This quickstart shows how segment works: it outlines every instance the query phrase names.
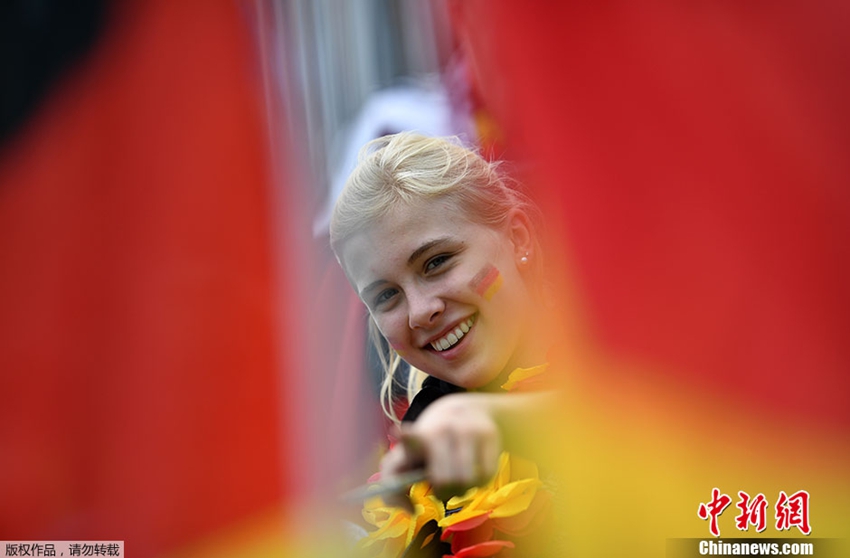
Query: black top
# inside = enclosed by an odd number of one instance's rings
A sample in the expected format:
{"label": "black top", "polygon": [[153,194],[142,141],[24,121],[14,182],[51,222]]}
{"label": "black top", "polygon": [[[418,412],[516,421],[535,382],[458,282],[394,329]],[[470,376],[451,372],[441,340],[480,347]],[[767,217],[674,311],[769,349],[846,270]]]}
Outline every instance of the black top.
{"label": "black top", "polygon": [[425,408],[439,398],[452,393],[464,392],[464,389],[429,375],[423,382],[420,390],[411,402],[407,410],[402,419],[403,422],[410,422],[415,421]]}

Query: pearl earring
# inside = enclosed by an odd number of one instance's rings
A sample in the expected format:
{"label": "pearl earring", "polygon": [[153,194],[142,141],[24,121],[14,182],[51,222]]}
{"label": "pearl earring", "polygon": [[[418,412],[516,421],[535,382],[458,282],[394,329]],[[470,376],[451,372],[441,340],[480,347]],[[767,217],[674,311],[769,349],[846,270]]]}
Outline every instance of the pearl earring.
{"label": "pearl earring", "polygon": [[529,261],[528,255],[529,257],[529,252],[526,252],[525,255],[520,258],[520,263],[523,265],[527,265]]}

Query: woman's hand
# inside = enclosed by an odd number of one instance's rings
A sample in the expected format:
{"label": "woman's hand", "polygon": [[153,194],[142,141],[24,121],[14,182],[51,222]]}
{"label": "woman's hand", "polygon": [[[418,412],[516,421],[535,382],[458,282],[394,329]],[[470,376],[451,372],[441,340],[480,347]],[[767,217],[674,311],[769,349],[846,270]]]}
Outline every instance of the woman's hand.
{"label": "woman's hand", "polygon": [[494,397],[505,399],[506,395],[462,393],[449,395],[437,400],[428,407],[414,423],[403,423],[401,427],[399,443],[387,453],[381,463],[381,476],[390,476],[417,468],[423,468],[436,493],[440,496],[458,494],[472,486],[485,482],[494,475],[502,447],[501,433],[495,417],[496,403]]}
{"label": "woman's hand", "polygon": [[547,426],[552,424],[552,413],[557,408],[558,396],[552,392],[533,393],[458,393],[445,396],[435,401],[425,409],[414,423],[402,423],[398,443],[385,455],[380,466],[382,477],[389,477],[415,469],[423,469],[437,496],[444,500],[487,481],[495,474],[501,452],[506,449],[542,463],[550,459],[552,432]]}

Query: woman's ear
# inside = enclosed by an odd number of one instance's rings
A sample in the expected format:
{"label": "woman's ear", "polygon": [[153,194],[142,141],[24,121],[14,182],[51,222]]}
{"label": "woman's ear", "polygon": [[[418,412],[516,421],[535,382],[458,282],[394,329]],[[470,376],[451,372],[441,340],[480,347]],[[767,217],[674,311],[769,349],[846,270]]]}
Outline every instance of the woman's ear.
{"label": "woman's ear", "polygon": [[530,220],[526,213],[518,209],[512,209],[508,221],[508,234],[513,247],[515,259],[519,263],[526,264],[532,256],[533,246],[532,229]]}

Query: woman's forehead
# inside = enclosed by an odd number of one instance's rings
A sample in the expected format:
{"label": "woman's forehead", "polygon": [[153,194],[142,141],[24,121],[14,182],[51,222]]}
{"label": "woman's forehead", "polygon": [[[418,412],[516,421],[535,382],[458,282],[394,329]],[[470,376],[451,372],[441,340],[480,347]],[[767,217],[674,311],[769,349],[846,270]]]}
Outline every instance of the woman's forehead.
{"label": "woman's forehead", "polygon": [[384,215],[365,224],[341,245],[340,252],[341,261],[352,282],[360,289],[369,280],[415,263],[416,255],[423,252],[422,248],[432,245],[436,248],[449,242],[468,243],[484,237],[494,238],[498,233],[493,229],[470,220],[455,207],[443,201],[426,200],[422,203],[399,205]]}
{"label": "woman's forehead", "polygon": [[400,200],[389,207],[387,211],[382,214],[371,219],[363,225],[362,231],[372,235],[395,234],[406,231],[439,228],[456,228],[472,220],[451,200],[444,197],[417,199],[409,201]]}
{"label": "woman's forehead", "polygon": [[495,232],[501,227],[484,224],[478,216],[472,213],[456,199],[446,196],[408,201],[399,200],[384,213],[364,223],[360,231],[376,240],[383,237],[398,239],[403,235],[407,237],[435,237],[450,233],[475,230]]}

